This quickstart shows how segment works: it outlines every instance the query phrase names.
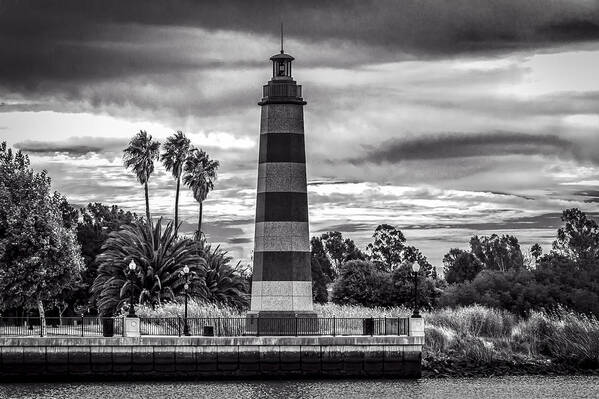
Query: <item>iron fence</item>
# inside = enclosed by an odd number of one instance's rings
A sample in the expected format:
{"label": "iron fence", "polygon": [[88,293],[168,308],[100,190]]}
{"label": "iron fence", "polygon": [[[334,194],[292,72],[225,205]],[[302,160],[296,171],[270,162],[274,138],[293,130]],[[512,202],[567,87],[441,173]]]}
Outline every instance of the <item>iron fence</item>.
{"label": "iron fence", "polygon": [[[409,335],[409,318],[363,318],[283,317],[277,318],[271,317],[203,318],[159,317],[140,317],[140,335],[157,336],[183,336],[186,332],[186,323],[188,334],[194,336],[304,336],[314,335],[335,336],[362,335]],[[40,318],[0,317],[0,336],[80,336],[84,337],[121,336],[123,332],[123,317],[108,318],[100,317],[65,317],[59,318],[47,317],[44,328]]]}
{"label": "iron fence", "polygon": [[123,322],[122,318],[89,317],[47,317],[44,324],[41,318],[37,317],[0,317],[0,336],[104,336],[110,333],[109,335],[122,335],[123,327]]}
{"label": "iron fence", "polygon": [[[326,318],[316,317],[294,318],[240,317],[238,318],[187,318],[188,334],[194,336],[263,336],[267,335],[290,336],[328,335],[332,336],[355,335],[409,335],[409,318]],[[186,321],[182,318],[149,318],[141,317],[140,322],[141,335],[184,335]]]}

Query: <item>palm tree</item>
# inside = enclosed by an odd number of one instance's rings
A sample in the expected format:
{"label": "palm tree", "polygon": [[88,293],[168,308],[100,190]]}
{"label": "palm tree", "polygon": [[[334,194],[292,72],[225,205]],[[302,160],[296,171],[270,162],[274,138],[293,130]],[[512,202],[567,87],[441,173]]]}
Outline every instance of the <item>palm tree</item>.
{"label": "palm tree", "polygon": [[219,166],[219,162],[210,159],[207,153],[200,149],[193,148],[190,153],[185,163],[184,168],[185,174],[183,180],[186,185],[191,188],[194,198],[199,204],[199,214],[198,221],[197,238],[201,238],[202,234],[201,230],[203,207],[203,202],[206,198],[208,194],[214,187],[214,181],[217,176],[216,172]]}
{"label": "palm tree", "polygon": [[186,137],[182,131],[178,131],[170,137],[168,137],[164,145],[164,151],[161,156],[161,160],[167,171],[171,171],[173,176],[176,180],[175,215],[174,213],[175,231],[175,235],[177,232],[179,227],[178,210],[180,187],[181,177],[184,164],[190,152],[190,140]]}
{"label": "palm tree", "polygon": [[144,185],[146,208],[146,216],[149,224],[151,222],[151,217],[149,205],[149,201],[148,182],[150,177],[154,170],[154,160],[159,160],[159,152],[160,142],[152,140],[152,136],[148,135],[146,131],[140,130],[131,140],[128,147],[124,150],[123,158],[124,164],[127,169],[131,168],[136,175],[140,184]]}
{"label": "palm tree", "polygon": [[198,285],[204,290],[202,294],[209,302],[221,305],[225,305],[241,309],[247,308],[249,304],[249,291],[246,279],[241,275],[239,263],[234,267],[229,264],[232,258],[223,250],[217,245],[213,250],[211,245],[207,244],[204,240],[200,240],[198,244],[200,255],[204,260],[206,264],[206,269],[204,278],[205,284]]}
{"label": "palm tree", "polygon": [[193,296],[205,299],[201,294],[206,292],[203,281],[206,263],[199,253],[197,243],[190,239],[178,239],[171,221],[162,232],[162,221],[160,217],[154,228],[148,221],[135,221],[128,225],[124,225],[121,230],[113,231],[103,246],[101,254],[97,256],[98,274],[91,288],[92,297],[102,315],[111,315],[126,304],[130,296],[130,281],[128,277],[127,265],[133,259],[138,266],[137,275],[133,289],[139,304],[147,304],[153,307],[159,305],[165,301],[173,301],[184,294],[184,281],[179,273],[186,264],[191,270],[194,278],[191,282]]}

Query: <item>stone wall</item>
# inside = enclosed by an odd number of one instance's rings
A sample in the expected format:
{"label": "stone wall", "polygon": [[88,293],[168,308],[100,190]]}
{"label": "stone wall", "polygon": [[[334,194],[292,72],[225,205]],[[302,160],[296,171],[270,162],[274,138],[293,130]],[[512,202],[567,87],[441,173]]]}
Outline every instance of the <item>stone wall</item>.
{"label": "stone wall", "polygon": [[7,381],[40,378],[56,379],[63,378],[154,378],[159,377],[208,378],[225,377],[328,376],[332,377],[353,376],[416,378],[421,375],[421,352],[424,336],[291,337],[146,337],[133,338],[36,338],[32,337],[12,338],[0,338],[0,380]]}

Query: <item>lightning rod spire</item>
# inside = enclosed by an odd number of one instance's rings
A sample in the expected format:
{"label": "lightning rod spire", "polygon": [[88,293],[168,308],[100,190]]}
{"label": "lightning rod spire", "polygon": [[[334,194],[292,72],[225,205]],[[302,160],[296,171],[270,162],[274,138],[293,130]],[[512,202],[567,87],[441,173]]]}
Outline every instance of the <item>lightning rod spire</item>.
{"label": "lightning rod spire", "polygon": [[284,53],[283,42],[283,24],[281,21],[281,27],[280,25],[281,33],[281,39],[280,37],[281,43],[281,49],[280,51],[282,55]]}

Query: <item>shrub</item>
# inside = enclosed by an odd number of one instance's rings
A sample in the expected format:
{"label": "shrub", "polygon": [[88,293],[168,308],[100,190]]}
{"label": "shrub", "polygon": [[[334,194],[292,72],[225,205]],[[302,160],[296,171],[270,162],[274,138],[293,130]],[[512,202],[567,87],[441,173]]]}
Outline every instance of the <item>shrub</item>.
{"label": "shrub", "polygon": [[191,239],[179,239],[171,222],[162,230],[162,219],[159,219],[154,226],[144,221],[136,221],[129,225],[124,225],[120,230],[112,232],[102,248],[102,252],[96,259],[98,266],[98,274],[91,288],[91,292],[101,314],[110,315],[122,308],[124,304],[129,302],[131,282],[128,278],[127,266],[132,259],[137,264],[136,277],[133,288],[137,303],[148,304],[155,307],[184,295],[184,281],[180,273],[184,265],[188,265],[192,274],[190,294],[196,296],[202,287],[200,279],[204,274],[205,262],[197,253],[196,245]]}
{"label": "shrub", "polygon": [[515,316],[505,311],[485,307],[477,305],[466,307],[459,307],[454,309],[448,308],[439,310],[424,314],[426,323],[435,326],[450,328],[457,332],[470,335],[496,338],[509,336],[515,323]]}
{"label": "shrub", "polygon": [[384,297],[385,293],[389,291],[390,279],[389,273],[379,271],[374,264],[368,261],[354,260],[342,264],[340,269],[339,276],[333,287],[332,302],[338,304],[360,305],[367,306],[378,306],[387,304]]}
{"label": "shrub", "polygon": [[238,309],[244,309],[248,307],[249,303],[249,292],[248,283],[245,278],[241,276],[240,269],[240,263],[234,266],[230,265],[231,258],[226,251],[222,250],[219,246],[213,247],[204,240],[199,240],[198,245],[200,255],[204,260],[206,265],[203,284],[200,285],[202,294],[200,297],[211,303],[222,304],[225,308],[230,307],[234,307]]}
{"label": "shrub", "polygon": [[447,350],[452,344],[456,337],[456,333],[453,329],[445,327],[439,326],[425,326],[425,346],[429,351],[438,352],[446,352]]}
{"label": "shrub", "polygon": [[501,352],[495,351],[495,348],[492,342],[484,340],[479,337],[468,335],[456,335],[455,339],[449,344],[449,349],[457,353],[459,358],[463,359],[476,364],[490,363],[494,360],[503,357]]}

